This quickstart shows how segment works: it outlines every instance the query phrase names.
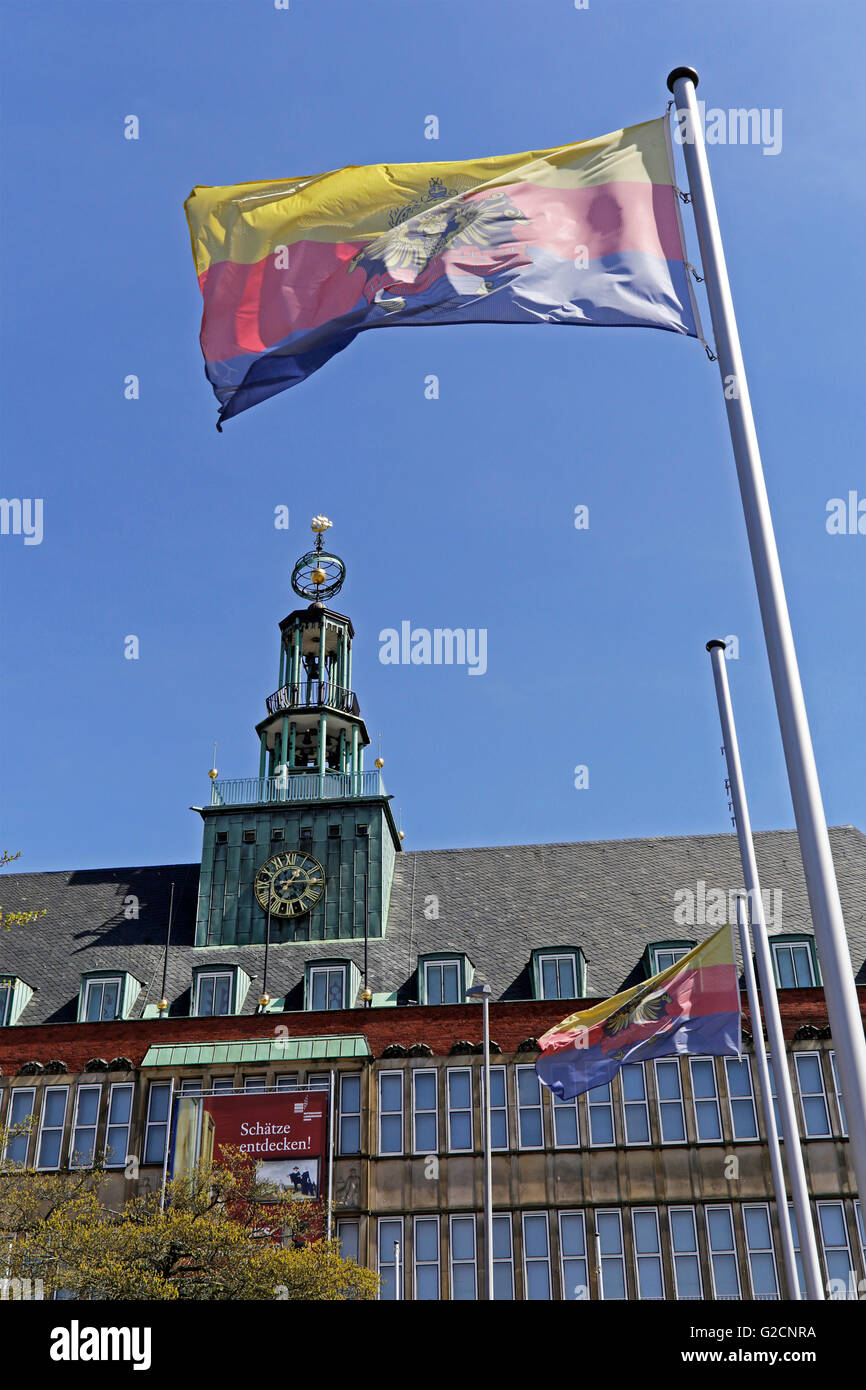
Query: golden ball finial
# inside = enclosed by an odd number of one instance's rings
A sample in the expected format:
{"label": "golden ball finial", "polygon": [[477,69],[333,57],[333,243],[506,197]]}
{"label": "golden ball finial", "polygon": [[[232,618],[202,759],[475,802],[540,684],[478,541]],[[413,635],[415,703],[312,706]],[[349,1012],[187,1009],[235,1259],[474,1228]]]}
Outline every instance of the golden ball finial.
{"label": "golden ball finial", "polygon": [[321,585],[326,581],[327,576],[325,571],[320,567],[316,567],[311,574],[311,579],[314,584]]}
{"label": "golden ball finial", "polygon": [[259,1006],[263,1009],[267,1008],[271,1001],[271,996],[267,993],[263,993],[259,999]]}
{"label": "golden ball finial", "polygon": [[218,776],[218,771],[216,767],[213,767],[209,770],[208,775],[211,780],[215,780]]}
{"label": "golden ball finial", "polygon": [[378,769],[384,768],[384,759],[380,756],[375,759],[374,766]]}
{"label": "golden ball finial", "polygon": [[167,1011],[169,1006],[167,998],[161,998],[157,1003],[156,1007],[159,1013],[164,1013]]}
{"label": "golden ball finial", "polygon": [[401,841],[405,839],[405,834],[401,829],[398,833]]}

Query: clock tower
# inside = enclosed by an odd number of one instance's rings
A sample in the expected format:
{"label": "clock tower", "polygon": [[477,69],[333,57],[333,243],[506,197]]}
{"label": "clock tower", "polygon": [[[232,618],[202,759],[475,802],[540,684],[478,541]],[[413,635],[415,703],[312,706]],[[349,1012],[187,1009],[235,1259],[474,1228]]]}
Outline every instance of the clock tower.
{"label": "clock tower", "polygon": [[292,590],[308,604],[293,611],[280,622],[278,687],[265,701],[266,713],[257,725],[258,776],[224,779],[211,769],[210,805],[199,809],[205,824],[195,940],[198,948],[264,943],[270,926],[270,943],[298,941],[341,941],[385,935],[394,859],[402,844],[381,776],[381,760],[365,771],[364,752],[371,742],[352,685],[353,626],[349,618],[328,606],[345,581],[344,561],[323,548],[323,536],[332,523],[320,515],[312,521],[317,544],[297,561],[291,577]]}

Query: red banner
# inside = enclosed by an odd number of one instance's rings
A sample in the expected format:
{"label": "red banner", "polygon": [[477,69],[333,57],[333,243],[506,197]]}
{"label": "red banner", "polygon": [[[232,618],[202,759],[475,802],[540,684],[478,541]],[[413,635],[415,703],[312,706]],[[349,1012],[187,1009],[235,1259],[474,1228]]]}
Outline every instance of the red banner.
{"label": "red banner", "polygon": [[199,1161],[219,1161],[221,1147],[237,1148],[255,1160],[258,1178],[283,1189],[289,1194],[314,1198],[321,1196],[322,1161],[326,1153],[329,1094],[325,1090],[268,1093],[254,1092],[225,1095],[183,1096],[178,1099],[174,1127],[171,1170],[173,1177],[192,1170]]}

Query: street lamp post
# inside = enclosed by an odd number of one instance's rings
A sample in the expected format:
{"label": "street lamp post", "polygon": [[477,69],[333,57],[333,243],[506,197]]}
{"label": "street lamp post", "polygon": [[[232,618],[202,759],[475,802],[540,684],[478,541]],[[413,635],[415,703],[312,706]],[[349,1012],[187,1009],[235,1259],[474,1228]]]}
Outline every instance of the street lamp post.
{"label": "street lamp post", "polygon": [[485,1243],[485,1299],[493,1300],[492,1192],[492,1147],[491,1114],[489,1002],[492,992],[490,986],[485,983],[470,988],[466,992],[468,998],[481,1000],[483,1007],[483,1056],[484,1136],[484,1221]]}

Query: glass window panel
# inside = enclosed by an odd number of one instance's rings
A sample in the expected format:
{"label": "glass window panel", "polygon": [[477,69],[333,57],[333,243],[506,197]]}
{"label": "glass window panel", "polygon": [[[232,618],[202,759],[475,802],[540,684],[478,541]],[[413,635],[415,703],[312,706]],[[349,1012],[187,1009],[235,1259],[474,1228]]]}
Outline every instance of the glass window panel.
{"label": "glass window panel", "polygon": [[633,1224],[638,1290],[640,1299],[663,1299],[664,1293],[658,1219],[657,1211],[642,1211],[638,1210],[633,1213]]}
{"label": "glass window panel", "polygon": [[91,1167],[93,1163],[101,1092],[101,1086],[80,1086],[76,1094],[76,1109],[69,1161],[71,1167]]}
{"label": "glass window panel", "polygon": [[68,1094],[68,1087],[46,1088],[43,1100],[42,1118],[38,1142],[36,1168],[51,1169],[59,1167]]}
{"label": "glass window panel", "polygon": [[360,1248],[360,1231],[359,1222],[353,1221],[339,1220],[337,1224],[337,1238],[341,1243],[341,1257],[346,1260],[353,1260],[359,1264]]}
{"label": "glass window panel", "polygon": [[825,1096],[822,1070],[818,1053],[796,1053],[794,1057],[799,1087],[806,1135],[810,1137],[826,1136],[830,1134],[829,1115]]}
{"label": "glass window panel", "polygon": [[524,1255],[526,1271],[527,1299],[531,1301],[549,1300],[551,1296],[548,1229],[547,1216],[542,1214],[526,1214],[523,1219],[524,1239]]}
{"label": "glass window panel", "polygon": [[416,1152],[427,1153],[434,1153],[438,1150],[437,1073],[434,1069],[413,1070],[413,1100],[414,1148]]}
{"label": "glass window panel", "polygon": [[[506,1071],[504,1067],[491,1068],[491,1123],[492,1149],[504,1150],[508,1149],[508,1122],[506,1092]],[[482,1073],[482,1098],[483,1096],[483,1071]]]}
{"label": "glass window panel", "polygon": [[583,1213],[559,1213],[562,1270],[562,1295],[564,1299],[575,1299],[584,1300],[589,1298],[589,1284],[587,1267],[585,1229]]}
{"label": "glass window panel", "polygon": [[847,1137],[848,1132],[847,1121],[844,1104],[841,1092],[835,1052],[831,1052],[830,1057],[835,1091],[840,1119],[841,1133]]}
{"label": "glass window panel", "polygon": [[402,1221],[395,1219],[380,1219],[378,1226],[378,1268],[381,1278],[380,1299],[387,1301],[398,1299],[398,1284],[395,1246],[395,1242],[399,1243],[401,1266],[404,1258],[402,1247],[403,1242]]}
{"label": "glass window panel", "polygon": [[340,1085],[339,1152],[346,1154],[360,1153],[361,1145],[361,1079],[358,1074],[341,1076]]}
{"label": "glass window panel", "polygon": [[597,1146],[612,1145],[614,1141],[613,1107],[610,1083],[591,1089],[587,1094],[587,1098],[591,1144]]}
{"label": "glass window panel", "polygon": [[540,1083],[534,1067],[519,1066],[517,1070],[518,1123],[520,1148],[543,1148],[543,1127]]}
{"label": "glass window panel", "polygon": [[744,1206],[743,1211],[747,1249],[753,1294],[757,1298],[778,1298],[778,1291],[772,1238],[767,1208],[762,1206]]}
{"label": "glass window panel", "polygon": [[415,1220],[415,1259],[416,1299],[422,1301],[439,1299],[439,1225],[438,1218],[421,1218]]}
{"label": "glass window panel", "polygon": [[494,1300],[512,1301],[514,1296],[512,1228],[510,1216],[494,1216],[492,1221],[493,1231],[493,1274]]}
{"label": "glass window panel", "polygon": [[448,1115],[448,1135],[449,1149],[453,1151],[467,1151],[472,1149],[473,1143],[471,1102],[472,1104],[471,1071],[467,1069],[448,1070],[446,1079]]}
{"label": "glass window panel", "polygon": [[644,1068],[641,1063],[625,1065],[621,1070],[621,1081],[624,1105],[626,1143],[649,1143],[649,1121]]}
{"label": "glass window panel", "polygon": [[598,1211],[596,1215],[596,1227],[599,1239],[601,1287],[602,1297],[606,1300],[617,1300],[627,1297],[620,1212],[606,1212]]}
{"label": "glass window panel", "polygon": [[[7,1125],[10,1130],[25,1121],[36,1112],[35,1089],[17,1087],[12,1089]],[[26,1133],[21,1133],[8,1140],[5,1155],[6,1162],[26,1163],[30,1136]]]}
{"label": "glass window panel", "polygon": [[553,1092],[553,1110],[555,1146],[560,1147],[579,1147],[579,1128],[577,1100],[563,1101]]}
{"label": "glass window panel", "polygon": [[714,1286],[716,1298],[740,1298],[739,1279],[730,1208],[707,1208],[707,1226]]}
{"label": "glass window panel", "polygon": [[113,1086],[110,1093],[106,1134],[106,1142],[105,1163],[108,1167],[125,1165],[127,1159],[129,1132],[132,1114],[133,1085],[120,1084]]}
{"label": "glass window panel", "polygon": [[672,1209],[670,1213],[671,1238],[676,1294],[678,1299],[701,1299],[702,1292],[695,1217],[692,1209]]}
{"label": "glass window panel", "polygon": [[798,987],[810,987],[814,984],[811,953],[806,945],[796,945],[792,950],[794,969],[794,977]]}
{"label": "glass window panel", "polygon": [[721,1127],[716,1086],[715,1071],[712,1059],[700,1059],[690,1058],[697,1137],[701,1141],[713,1141],[721,1138]]}
{"label": "glass window panel", "polygon": [[477,1297],[476,1274],[475,1217],[451,1217],[451,1296],[453,1300],[460,1301],[473,1300]]}
{"label": "glass window panel", "polygon": [[671,1143],[684,1142],[686,1137],[680,1068],[679,1060],[658,1060],[655,1064],[661,1134],[663,1143]]}
{"label": "glass window panel", "polygon": [[819,1225],[827,1275],[830,1285],[827,1295],[833,1300],[857,1298],[857,1290],[843,1207],[840,1202],[818,1202]]}
{"label": "glass window panel", "polygon": [[552,999],[560,997],[557,967],[555,959],[551,957],[543,957],[541,962],[542,966],[542,982],[543,998]]}
{"label": "glass window panel", "polygon": [[738,1141],[758,1138],[757,1119],[754,1105],[750,1067],[748,1058],[744,1057],[740,1059],[726,1057],[725,1064],[733,1135]]}
{"label": "glass window panel", "polygon": [[144,1164],[162,1164],[164,1160],[169,1105],[170,1087],[169,1083],[151,1083],[148,1098],[148,1113],[146,1127]]}
{"label": "glass window panel", "polygon": [[380,1115],[380,1152],[384,1154],[392,1153],[397,1154],[402,1153],[403,1145],[403,1073],[379,1073]]}

